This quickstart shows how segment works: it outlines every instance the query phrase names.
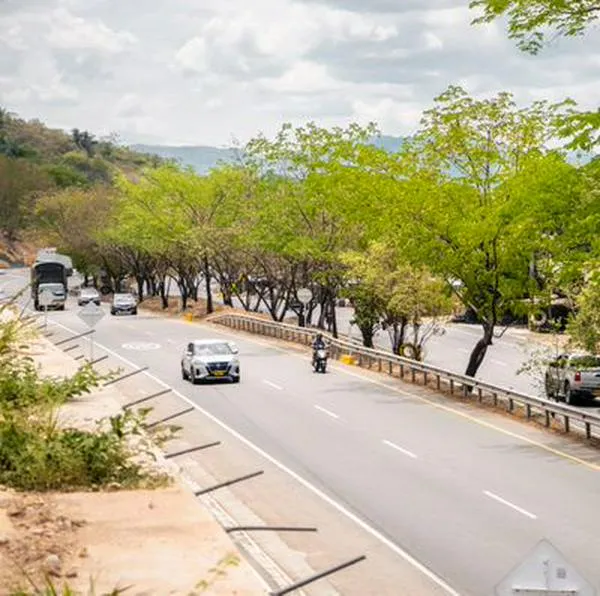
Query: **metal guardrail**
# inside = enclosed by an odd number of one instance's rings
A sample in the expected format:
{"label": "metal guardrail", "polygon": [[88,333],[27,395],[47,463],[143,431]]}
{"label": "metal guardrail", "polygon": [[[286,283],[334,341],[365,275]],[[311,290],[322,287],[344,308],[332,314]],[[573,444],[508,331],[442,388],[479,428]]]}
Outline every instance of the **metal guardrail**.
{"label": "metal guardrail", "polygon": [[255,316],[239,313],[219,313],[209,317],[208,321],[243,331],[307,345],[311,344],[317,332],[329,338],[331,358],[340,359],[344,356],[352,356],[358,366],[389,374],[414,383],[421,381],[424,386],[433,386],[437,391],[447,390],[452,394],[459,392],[465,397],[475,396],[480,403],[487,397],[492,399],[495,407],[502,401],[509,413],[513,413],[518,405],[522,407],[528,420],[533,418],[536,414],[544,417],[544,425],[550,428],[552,419],[558,416],[562,418],[565,432],[570,432],[572,421],[577,422],[588,440],[593,437],[600,438],[600,415],[586,412],[574,407],[531,395],[521,393],[474,378],[428,364],[416,361],[377,349],[366,348],[347,341],[337,339],[322,331],[266,320]]}

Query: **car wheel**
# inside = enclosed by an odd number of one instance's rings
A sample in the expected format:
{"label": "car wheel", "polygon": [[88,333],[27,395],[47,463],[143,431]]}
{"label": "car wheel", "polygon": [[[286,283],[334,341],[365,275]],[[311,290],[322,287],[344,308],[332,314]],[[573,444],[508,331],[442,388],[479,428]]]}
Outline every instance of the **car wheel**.
{"label": "car wheel", "polygon": [[565,403],[569,405],[574,405],[576,400],[575,401],[575,396],[569,384],[570,383],[566,383],[564,389],[564,391]]}
{"label": "car wheel", "polygon": [[240,382],[240,378],[242,377],[238,376],[237,377],[233,377],[232,380],[233,383],[238,383]]}
{"label": "car wheel", "polygon": [[197,385],[197,380],[193,366],[190,370],[189,377],[190,382],[195,385],[196,383]]}
{"label": "car wheel", "polygon": [[132,312],[133,315],[137,315],[137,309],[134,309]]}
{"label": "car wheel", "polygon": [[188,380],[188,376],[183,366],[181,366],[181,375],[183,380]]}
{"label": "car wheel", "polygon": [[552,388],[552,385],[550,380],[547,375],[545,378],[545,392],[548,399],[553,399],[556,397],[554,392]]}
{"label": "car wheel", "polygon": [[116,314],[115,311],[111,310],[110,314],[113,316]]}

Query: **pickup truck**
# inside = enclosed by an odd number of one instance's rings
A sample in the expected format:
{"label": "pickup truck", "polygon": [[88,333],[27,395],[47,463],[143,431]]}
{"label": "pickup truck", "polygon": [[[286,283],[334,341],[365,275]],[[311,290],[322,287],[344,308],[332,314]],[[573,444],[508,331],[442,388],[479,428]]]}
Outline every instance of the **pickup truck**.
{"label": "pickup truck", "polygon": [[573,405],[578,397],[584,397],[593,398],[600,397],[600,356],[585,354],[562,354],[549,363],[545,376],[545,389],[547,397],[559,400],[563,400],[568,404]]}

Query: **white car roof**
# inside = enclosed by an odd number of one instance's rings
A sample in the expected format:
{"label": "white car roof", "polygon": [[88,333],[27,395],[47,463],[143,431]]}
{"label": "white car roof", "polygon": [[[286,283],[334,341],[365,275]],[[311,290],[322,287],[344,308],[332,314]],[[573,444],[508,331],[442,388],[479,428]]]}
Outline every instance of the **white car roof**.
{"label": "white car roof", "polygon": [[205,344],[213,344],[226,343],[230,343],[226,340],[220,339],[197,339],[190,342],[196,344],[194,345]]}

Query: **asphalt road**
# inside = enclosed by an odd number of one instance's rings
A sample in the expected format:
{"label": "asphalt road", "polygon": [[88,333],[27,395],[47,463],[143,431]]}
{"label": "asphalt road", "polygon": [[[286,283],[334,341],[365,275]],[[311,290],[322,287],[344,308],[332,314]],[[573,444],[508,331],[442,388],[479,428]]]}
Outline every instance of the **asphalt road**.
{"label": "asphalt road", "polygon": [[[433,406],[410,394],[411,389],[399,383],[380,384],[342,366],[333,366],[327,375],[314,375],[306,358],[261,341],[171,319],[156,317],[107,317],[97,325],[96,341],[139,365],[149,366],[153,374],[179,391],[350,510],[410,554],[463,595],[479,596],[492,593],[495,585],[542,537],[549,540],[592,582],[600,587],[600,568],[597,555],[600,518],[596,512],[600,485],[599,468],[574,461],[561,452],[562,440],[540,431],[527,431],[529,441],[507,431],[505,421],[481,424],[476,418]],[[218,335],[234,339],[239,344],[243,378],[239,385],[227,384],[193,386],[180,378],[179,365],[181,352],[187,340]],[[77,306],[71,303],[68,311],[49,314],[51,319],[78,332],[86,327],[77,317]]]}
{"label": "asphalt road", "polygon": [[[489,347],[484,362],[476,376],[486,381],[533,395],[542,395],[542,385],[540,375],[533,375],[525,373],[518,373],[519,369],[539,351],[540,345],[517,329],[509,328],[502,336],[495,340],[493,345]],[[426,344],[425,355],[425,362],[455,372],[464,373],[473,348],[482,335],[482,329],[479,325],[450,324],[445,326],[443,335],[431,337]],[[357,326],[349,324],[354,315],[352,307],[338,307],[336,310],[339,333],[363,341]],[[374,342],[376,346],[387,350],[392,349],[388,331],[380,331],[375,334]],[[177,286],[174,282],[169,290],[173,296],[178,296]],[[218,294],[218,285],[213,287],[215,299]],[[241,308],[241,303],[234,298],[234,305]],[[200,296],[205,295],[203,286],[200,286]],[[261,311],[267,310],[261,306]]]}

